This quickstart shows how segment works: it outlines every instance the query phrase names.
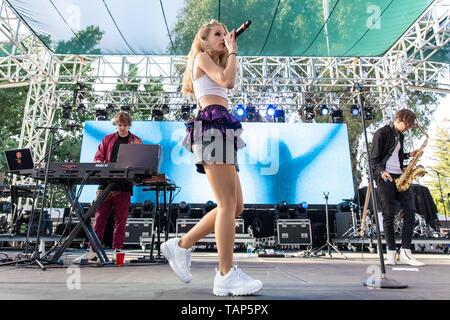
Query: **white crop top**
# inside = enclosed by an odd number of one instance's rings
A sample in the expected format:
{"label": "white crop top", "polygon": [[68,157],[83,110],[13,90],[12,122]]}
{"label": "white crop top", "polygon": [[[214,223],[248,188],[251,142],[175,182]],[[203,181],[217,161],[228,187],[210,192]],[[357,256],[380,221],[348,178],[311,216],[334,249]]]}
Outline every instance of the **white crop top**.
{"label": "white crop top", "polygon": [[[216,82],[210,78],[206,73],[204,75],[193,81],[193,87],[195,95],[198,101],[202,97],[206,95],[214,95],[222,97],[227,99],[227,89],[221,86]],[[194,71],[195,59],[194,61],[192,71],[192,77],[194,80]]]}

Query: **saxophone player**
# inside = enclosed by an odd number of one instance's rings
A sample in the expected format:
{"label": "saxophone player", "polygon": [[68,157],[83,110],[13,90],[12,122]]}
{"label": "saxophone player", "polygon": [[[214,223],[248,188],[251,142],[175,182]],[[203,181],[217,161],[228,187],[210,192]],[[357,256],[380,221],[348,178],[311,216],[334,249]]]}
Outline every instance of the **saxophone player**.
{"label": "saxophone player", "polygon": [[403,210],[403,219],[402,240],[399,257],[399,262],[405,264],[416,266],[423,266],[424,263],[417,261],[412,254],[410,248],[412,240],[415,218],[415,207],[413,194],[411,188],[401,192],[397,190],[395,179],[399,178],[404,171],[403,161],[410,157],[414,157],[418,151],[416,150],[409,153],[405,153],[403,147],[404,137],[403,133],[410,129],[414,126],[417,117],[413,111],[407,109],[403,109],[396,112],[394,122],[379,129],[374,133],[370,159],[370,163],[376,179],[378,194],[380,198],[382,206],[383,226],[387,250],[386,265],[395,265],[397,255],[394,231],[395,207],[395,200],[398,200]]}

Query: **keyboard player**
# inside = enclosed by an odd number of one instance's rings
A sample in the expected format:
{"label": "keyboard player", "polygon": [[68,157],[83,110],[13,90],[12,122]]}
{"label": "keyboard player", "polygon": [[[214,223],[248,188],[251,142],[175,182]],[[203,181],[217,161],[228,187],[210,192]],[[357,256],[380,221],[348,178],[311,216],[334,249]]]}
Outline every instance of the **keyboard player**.
{"label": "keyboard player", "polygon": [[[132,186],[117,186],[109,193],[107,197],[95,212],[95,220],[93,228],[100,241],[102,241],[104,232],[109,215],[112,209],[114,209],[114,222],[113,247],[115,254],[121,251],[123,247],[129,205],[131,200],[132,190]],[[102,140],[94,157],[94,162],[101,163],[111,163],[116,162],[120,144],[142,144],[142,140],[138,137],[129,131],[132,123],[131,116],[126,112],[120,111],[114,118],[114,125],[116,126],[117,132],[105,136]],[[72,262],[79,263],[85,259],[90,262],[95,262],[97,259],[96,254],[90,247],[88,252],[77,258]],[[97,197],[101,191],[107,185],[100,185],[97,194]]]}

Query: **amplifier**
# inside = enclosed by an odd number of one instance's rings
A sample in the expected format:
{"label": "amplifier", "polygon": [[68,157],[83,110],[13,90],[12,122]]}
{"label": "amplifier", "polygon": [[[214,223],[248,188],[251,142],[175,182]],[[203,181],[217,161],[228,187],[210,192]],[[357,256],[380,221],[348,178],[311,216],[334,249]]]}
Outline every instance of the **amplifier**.
{"label": "amplifier", "polygon": [[[177,235],[181,235],[187,233],[194,225],[198,223],[201,219],[177,219],[176,224],[176,233]],[[245,234],[244,220],[242,219],[235,219],[235,233],[238,234]]]}
{"label": "amplifier", "polygon": [[148,218],[128,218],[127,220],[124,244],[140,244],[141,240],[141,237],[151,237],[153,232],[154,219]]}
{"label": "amplifier", "polygon": [[309,219],[280,219],[275,221],[275,227],[276,239],[277,245],[312,245],[312,240],[311,223]]}

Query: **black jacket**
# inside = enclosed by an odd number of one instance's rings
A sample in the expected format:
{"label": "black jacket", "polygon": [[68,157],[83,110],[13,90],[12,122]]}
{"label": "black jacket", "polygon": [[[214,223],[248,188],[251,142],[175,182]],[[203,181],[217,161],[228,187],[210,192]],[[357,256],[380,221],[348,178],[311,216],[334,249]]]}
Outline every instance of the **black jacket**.
{"label": "black jacket", "polygon": [[384,126],[376,131],[373,137],[372,148],[370,156],[370,163],[375,177],[381,176],[382,171],[385,171],[387,161],[392,154],[395,148],[398,138],[400,141],[400,146],[399,155],[400,167],[403,171],[403,161],[409,158],[408,154],[404,152],[403,146],[404,140],[404,135],[401,133],[396,131],[393,124]]}

